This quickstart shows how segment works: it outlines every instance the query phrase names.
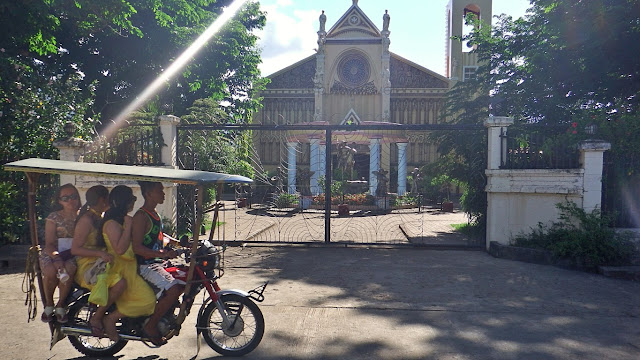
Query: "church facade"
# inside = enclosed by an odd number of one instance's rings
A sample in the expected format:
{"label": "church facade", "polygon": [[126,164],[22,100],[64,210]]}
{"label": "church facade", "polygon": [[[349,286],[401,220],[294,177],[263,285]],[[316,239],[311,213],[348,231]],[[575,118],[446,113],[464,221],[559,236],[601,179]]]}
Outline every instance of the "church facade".
{"label": "church facade", "polygon": [[286,133],[262,131],[254,133],[254,144],[265,169],[271,170],[279,166],[286,168],[289,192],[296,192],[296,175],[302,168],[310,173],[311,190],[315,194],[321,192],[318,180],[326,173],[325,164],[326,156],[332,156],[334,165],[339,163],[342,150],[346,148],[353,152],[350,174],[357,180],[366,180],[372,195],[377,187],[376,176],[381,170],[392,175],[392,191],[401,195],[407,190],[406,177],[413,169],[435,160],[438,155],[434,145],[425,140],[426,132],[400,130],[384,131],[366,130],[367,125],[401,124],[412,125],[437,124],[443,111],[447,92],[457,82],[473,76],[477,67],[476,55],[464,51],[461,43],[450,38],[463,35],[464,16],[470,12],[490,24],[492,0],[451,0],[447,7],[446,76],[441,75],[388,50],[391,42],[390,13],[383,11],[381,29],[359,8],[357,0],[353,0],[352,4],[331,28],[326,29],[326,16],[323,11],[319,18],[316,53],[269,76],[271,82],[262,93],[263,107],[254,118],[254,123],[269,125],[359,125],[357,131],[333,131],[331,154],[326,154],[324,133],[300,130]]}

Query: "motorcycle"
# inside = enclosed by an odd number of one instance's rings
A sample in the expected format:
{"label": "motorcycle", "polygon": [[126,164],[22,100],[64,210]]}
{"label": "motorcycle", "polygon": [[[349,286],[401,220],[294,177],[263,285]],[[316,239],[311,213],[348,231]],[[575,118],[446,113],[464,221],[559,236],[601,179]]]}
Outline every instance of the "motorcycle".
{"label": "motorcycle", "polygon": [[[168,340],[180,334],[182,322],[189,313],[197,295],[205,288],[207,296],[200,307],[196,324],[197,336],[202,334],[207,344],[215,351],[226,356],[242,356],[254,350],[260,342],[264,334],[265,326],[263,315],[256,303],[264,300],[264,292],[269,282],[247,292],[239,290],[224,290],[219,287],[218,280],[223,275],[222,261],[223,250],[205,240],[199,242],[195,255],[194,273],[191,288],[183,296],[181,302],[176,302],[173,308],[166,313],[159,323],[158,327],[161,335]],[[66,335],[73,346],[86,356],[99,357],[112,356],[124,348],[129,341],[141,341],[151,348],[150,340],[144,337],[143,327],[148,317],[130,318],[122,318],[116,326],[120,337],[117,342],[105,337],[96,337],[92,335],[89,320],[96,307],[88,302],[90,293],[87,289],[77,288],[70,295],[67,302],[69,322],[60,326],[60,332],[62,336]],[[190,260],[190,251],[179,251],[184,258],[185,263],[175,265],[169,262],[164,265],[165,269],[176,278],[186,282]],[[185,238],[180,243],[184,245]]]}

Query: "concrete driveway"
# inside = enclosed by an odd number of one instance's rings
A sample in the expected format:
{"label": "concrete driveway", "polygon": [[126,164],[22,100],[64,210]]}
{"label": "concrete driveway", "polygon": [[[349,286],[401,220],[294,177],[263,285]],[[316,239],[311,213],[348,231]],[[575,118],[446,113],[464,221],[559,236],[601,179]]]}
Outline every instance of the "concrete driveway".
{"label": "concrete driveway", "polygon": [[[224,288],[250,289],[267,280],[272,281],[265,294],[267,299],[260,306],[265,315],[266,331],[261,345],[245,359],[527,359],[636,360],[640,358],[640,283],[620,280],[547,266],[496,259],[481,251],[440,251],[427,249],[313,248],[288,246],[229,248],[226,254],[226,273],[219,283]],[[21,274],[0,275],[0,311],[5,325],[0,355],[1,359],[84,359],[65,339],[49,351],[48,327],[38,321],[27,323]],[[180,336],[158,349],[150,349],[139,343],[129,343],[116,359],[191,359],[196,353],[195,322],[196,310],[191,312]],[[207,359],[220,357],[203,343],[198,359]]]}

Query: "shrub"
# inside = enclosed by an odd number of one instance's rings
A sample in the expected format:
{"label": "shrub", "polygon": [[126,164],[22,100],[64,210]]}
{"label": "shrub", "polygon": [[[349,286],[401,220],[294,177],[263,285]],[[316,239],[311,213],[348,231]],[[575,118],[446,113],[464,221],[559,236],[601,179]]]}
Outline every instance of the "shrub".
{"label": "shrub", "polygon": [[276,196],[274,203],[275,207],[280,208],[290,208],[294,207],[294,203],[296,207],[297,206],[298,200],[299,195],[295,194],[282,193]]}
{"label": "shrub", "polygon": [[597,209],[589,213],[572,202],[568,202],[555,205],[560,211],[560,221],[548,226],[539,223],[537,228],[533,229],[531,233],[519,235],[512,240],[512,245],[517,246],[549,250],[556,259],[568,259],[575,266],[591,271],[596,270],[599,265],[626,265],[630,263],[636,249],[632,241],[630,233],[619,233],[609,226],[612,217],[604,215]]}

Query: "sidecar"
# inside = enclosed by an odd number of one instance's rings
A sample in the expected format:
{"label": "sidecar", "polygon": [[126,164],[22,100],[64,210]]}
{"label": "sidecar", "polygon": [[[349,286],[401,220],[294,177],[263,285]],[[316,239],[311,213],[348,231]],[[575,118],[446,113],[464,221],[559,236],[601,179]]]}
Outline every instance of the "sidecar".
{"label": "sidecar", "polygon": [[[142,181],[153,181],[191,185],[195,187],[195,205],[190,256],[191,261],[186,279],[186,286],[185,293],[189,293],[194,273],[196,254],[203,215],[204,189],[209,186],[218,186],[216,194],[221,194],[223,184],[251,184],[252,180],[243,176],[193,170],[183,170],[164,167],[116,165],[111,164],[89,163],[34,158],[30,158],[5,164],[3,169],[7,171],[25,172],[28,180],[28,216],[30,229],[31,245],[29,256],[36,259],[40,249],[39,245],[35,199],[40,174],[54,174],[84,176],[111,179]],[[32,271],[37,279],[40,298],[44,299],[43,281],[38,261],[29,261],[33,268],[27,271]],[[49,324],[52,336],[50,347],[65,336],[61,330],[59,324],[53,322]],[[186,314],[186,308],[182,306],[177,318],[180,323],[184,321]],[[217,219],[217,205],[214,209],[214,219]],[[38,309],[30,309],[30,313],[40,313]],[[35,287],[30,290],[35,292]]]}

